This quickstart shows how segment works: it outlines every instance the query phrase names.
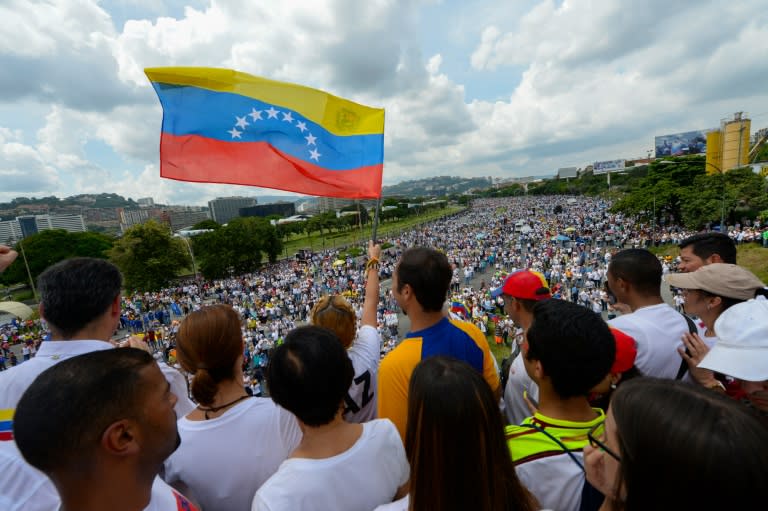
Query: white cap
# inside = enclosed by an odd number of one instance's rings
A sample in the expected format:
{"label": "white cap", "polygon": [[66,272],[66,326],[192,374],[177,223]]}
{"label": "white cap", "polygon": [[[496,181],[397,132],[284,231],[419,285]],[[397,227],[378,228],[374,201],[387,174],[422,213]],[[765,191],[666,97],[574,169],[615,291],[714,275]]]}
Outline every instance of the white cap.
{"label": "white cap", "polygon": [[715,345],[700,363],[699,367],[719,372],[745,381],[760,382],[768,380],[768,301],[763,296],[732,306],[721,314],[715,322],[715,331],[719,339]]}

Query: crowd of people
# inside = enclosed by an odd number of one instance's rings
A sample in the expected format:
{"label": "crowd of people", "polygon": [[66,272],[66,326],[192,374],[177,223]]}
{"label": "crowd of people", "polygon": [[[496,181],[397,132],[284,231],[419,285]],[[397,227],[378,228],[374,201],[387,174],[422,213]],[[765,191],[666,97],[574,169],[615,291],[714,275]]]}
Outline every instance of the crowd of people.
{"label": "crowd of people", "polygon": [[[716,509],[755,505],[768,469],[768,442],[768,290],[754,274],[736,264],[736,239],[719,233],[694,233],[669,225],[661,233],[637,220],[610,213],[602,199],[524,198],[475,200],[471,210],[368,245],[366,257],[339,259],[336,252],[318,253],[303,261],[284,261],[253,274],[121,297],[121,273],[107,261],[77,257],[52,266],[39,277],[40,309],[50,336],[30,359],[0,375],[0,473],[0,508],[12,510],[98,509],[309,510],[525,510]],[[657,257],[645,248],[664,237],[681,248],[675,261]],[[501,366],[492,354],[486,334],[491,328],[510,349]],[[662,288],[672,286],[685,315],[666,302]],[[145,334],[114,340],[119,327]],[[16,256],[0,246],[0,267]],[[680,483],[707,491],[678,492]],[[408,317],[408,329],[400,328],[398,313]]]}

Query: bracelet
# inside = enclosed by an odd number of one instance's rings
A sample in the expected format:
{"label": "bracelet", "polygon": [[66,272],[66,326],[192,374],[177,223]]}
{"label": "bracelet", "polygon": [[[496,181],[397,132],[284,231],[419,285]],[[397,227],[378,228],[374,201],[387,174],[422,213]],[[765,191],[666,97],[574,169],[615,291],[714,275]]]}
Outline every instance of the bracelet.
{"label": "bracelet", "polygon": [[726,392],[726,388],[723,383],[718,380],[715,380],[715,381],[707,385],[706,384],[706,388],[713,390],[721,390],[722,392]]}
{"label": "bracelet", "polygon": [[366,264],[365,269],[366,267],[366,271],[375,266],[378,270],[380,264],[378,259],[376,258],[371,258]]}

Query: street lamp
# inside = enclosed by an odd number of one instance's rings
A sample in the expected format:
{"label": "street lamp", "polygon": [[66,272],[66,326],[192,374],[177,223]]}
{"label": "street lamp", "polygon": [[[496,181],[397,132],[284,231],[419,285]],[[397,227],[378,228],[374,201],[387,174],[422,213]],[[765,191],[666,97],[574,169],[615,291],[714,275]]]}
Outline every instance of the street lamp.
{"label": "street lamp", "polygon": [[23,238],[18,244],[21,250],[22,255],[27,272],[30,283],[35,301],[38,301],[38,297],[36,289],[28,263],[23,245]]}
{"label": "street lamp", "polygon": [[181,239],[185,242],[189,252],[191,259],[196,283],[199,279],[194,256],[189,240],[185,236],[177,234],[173,236]]}

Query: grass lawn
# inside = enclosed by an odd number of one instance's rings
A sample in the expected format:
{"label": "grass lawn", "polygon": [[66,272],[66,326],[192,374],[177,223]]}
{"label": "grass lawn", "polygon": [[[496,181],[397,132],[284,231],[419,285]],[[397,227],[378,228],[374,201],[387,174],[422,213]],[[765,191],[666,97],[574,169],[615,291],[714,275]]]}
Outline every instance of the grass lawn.
{"label": "grass lawn", "polygon": [[33,299],[34,297],[33,291],[29,288],[22,288],[11,292],[11,296],[10,300],[20,302]]}
{"label": "grass lawn", "polygon": [[[768,284],[768,248],[764,248],[760,245],[756,243],[747,243],[737,246],[737,264],[750,270],[764,282]],[[676,257],[679,253],[678,245],[670,244],[650,250],[657,255]]]}
{"label": "grass lawn", "polygon": [[[320,250],[338,248],[353,244],[364,244],[370,239],[372,226],[368,225],[361,229],[355,229],[348,231],[321,234],[317,233],[310,236],[302,235],[294,235],[284,242],[284,250],[279,258],[292,257],[300,249]],[[466,208],[454,206],[397,221],[378,224],[377,238],[393,234],[398,234],[402,231],[427,222],[461,211]]]}
{"label": "grass lawn", "polygon": [[743,267],[747,268],[760,278],[764,283],[768,283],[768,248],[764,248],[754,243],[740,245],[737,250],[737,263]]}
{"label": "grass lawn", "polygon": [[511,348],[502,343],[501,345],[496,345],[493,335],[487,337],[491,353],[493,354],[497,361],[500,368],[501,366],[502,360],[510,356]]}
{"label": "grass lawn", "polygon": [[495,327],[494,323],[489,321],[487,326],[488,330],[486,334],[486,338],[492,355],[495,357],[500,368],[503,360],[511,355],[511,348],[503,343],[498,346],[495,342],[495,338],[494,333]]}

